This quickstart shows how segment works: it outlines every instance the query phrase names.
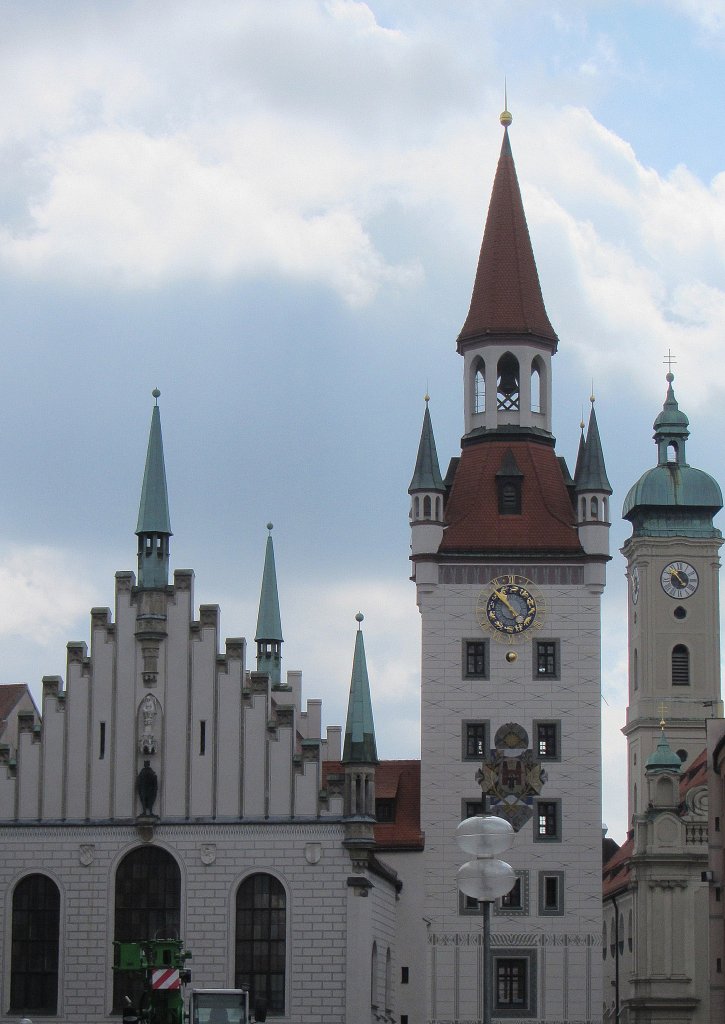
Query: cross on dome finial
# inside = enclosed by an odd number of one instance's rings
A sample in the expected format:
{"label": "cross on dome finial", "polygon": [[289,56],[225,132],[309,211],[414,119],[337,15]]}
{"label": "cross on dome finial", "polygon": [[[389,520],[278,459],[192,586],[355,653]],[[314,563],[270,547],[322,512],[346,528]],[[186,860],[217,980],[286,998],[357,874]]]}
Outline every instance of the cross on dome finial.
{"label": "cross on dome finial", "polygon": [[666,375],[666,379],[668,383],[672,383],[674,379],[674,375],[672,372],[672,365],[677,362],[675,358],[672,354],[669,348],[667,355],[663,361],[668,367],[668,371]]}

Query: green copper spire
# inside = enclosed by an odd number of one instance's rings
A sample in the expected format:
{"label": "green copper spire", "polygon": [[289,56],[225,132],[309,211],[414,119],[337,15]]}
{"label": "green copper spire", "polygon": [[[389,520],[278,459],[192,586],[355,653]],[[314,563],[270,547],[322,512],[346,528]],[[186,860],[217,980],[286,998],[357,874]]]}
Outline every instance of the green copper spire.
{"label": "green copper spire", "polygon": [[607,477],[602,448],[595,412],[593,398],[586,439],[583,450],[577,460],[577,468],[575,474],[575,483],[577,491],[594,491],[612,494],[612,489]]}
{"label": "green copper spire", "polygon": [[426,405],[414,474],[407,492],[422,491],[438,491],[442,492],[444,488],[439,466],[431,419],[428,406],[430,396],[426,395],[425,400]]}
{"label": "green copper spire", "polygon": [[158,400],[161,392],[155,388],[152,394],[156,402],[153,408],[136,534],[139,538],[138,549],[138,586],[149,588],[163,587],[168,584],[169,558],[169,539],[172,534],[170,523],[167,488]]}
{"label": "green copper spire", "polygon": [[360,626],[364,617],[359,611],[356,616],[358,624],[355,646],[342,762],[346,764],[353,763],[374,764],[378,762],[375,737],[372,707],[363,636]]}
{"label": "green copper spire", "polygon": [[281,643],[283,643],[273,543],[271,533],[273,526],[271,522],[266,525],[269,532],[267,539],[257,626],[255,637],[257,648],[257,670],[269,674],[273,686],[279,686],[281,682]]}

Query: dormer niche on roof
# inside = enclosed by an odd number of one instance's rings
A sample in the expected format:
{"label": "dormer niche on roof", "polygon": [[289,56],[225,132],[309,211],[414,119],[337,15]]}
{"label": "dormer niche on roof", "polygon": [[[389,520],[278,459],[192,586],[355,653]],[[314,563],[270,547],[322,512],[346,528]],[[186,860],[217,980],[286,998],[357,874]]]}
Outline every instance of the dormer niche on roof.
{"label": "dormer niche on roof", "polygon": [[272,686],[280,687],[281,683],[281,646],[283,641],[272,533],[273,525],[270,521],[267,525],[268,533],[260,597],[257,627],[255,635],[257,650],[257,671],[268,675]]}
{"label": "dormer niche on roof", "polygon": [[558,340],[545,309],[508,135],[512,117],[506,109],[501,115],[504,135],[489,207],[468,316],[458,337],[457,348],[464,358],[464,412],[466,437],[474,436],[494,430],[537,434],[551,439],[551,357],[556,352]]}
{"label": "dormer niche on roof", "polygon": [[160,391],[155,388],[152,394],[155,400],[152,416],[136,533],[138,538],[138,586],[145,589],[157,589],[166,587],[168,583],[171,532],[159,406]]}

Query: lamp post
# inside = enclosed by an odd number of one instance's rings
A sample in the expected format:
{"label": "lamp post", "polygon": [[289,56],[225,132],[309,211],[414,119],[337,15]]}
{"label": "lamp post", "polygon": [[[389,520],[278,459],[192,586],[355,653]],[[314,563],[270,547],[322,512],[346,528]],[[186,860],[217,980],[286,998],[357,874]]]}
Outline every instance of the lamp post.
{"label": "lamp post", "polygon": [[514,831],[509,821],[493,815],[483,815],[467,818],[456,827],[456,839],[463,852],[473,855],[473,859],[463,864],[457,873],[458,888],[466,895],[476,899],[483,904],[483,1024],[491,1024],[492,1019],[493,969],[491,954],[490,918],[492,901],[510,891],[515,883],[515,873],[509,864],[498,859],[496,855],[503,852],[513,844]]}

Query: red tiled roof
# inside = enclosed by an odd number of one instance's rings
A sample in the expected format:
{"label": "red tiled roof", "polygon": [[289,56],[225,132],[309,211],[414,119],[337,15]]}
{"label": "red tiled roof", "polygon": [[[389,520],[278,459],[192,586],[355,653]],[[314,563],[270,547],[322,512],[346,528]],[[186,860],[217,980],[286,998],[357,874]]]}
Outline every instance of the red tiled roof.
{"label": "red tiled roof", "polygon": [[491,197],[469,312],[458,339],[459,352],[467,341],[489,334],[533,335],[550,343],[556,349],[557,337],[545,309],[509,140],[505,131]]}
{"label": "red tiled roof", "polygon": [[[477,443],[465,445],[457,466],[445,512],[446,527],[440,549],[441,553],[461,551],[512,551],[570,552],[578,555],[582,551],[575,526],[575,517],[559,463],[552,445],[529,440],[485,438]],[[522,475],[522,513],[518,515],[499,515],[496,476],[509,449],[513,454]]]}
{"label": "red tiled roof", "polygon": [[687,769],[681,775],[679,788],[680,796],[683,800],[688,791],[695,786],[707,785],[707,749],[704,749],[691,763]]}
{"label": "red tiled roof", "polygon": [[[424,836],[420,828],[420,760],[379,761],[375,769],[376,798],[395,799],[395,821],[376,823],[374,833],[378,851],[413,850],[422,850],[424,846]],[[345,767],[338,761],[325,761],[323,765],[323,785],[329,774],[342,774]]]}
{"label": "red tiled roof", "polygon": [[618,850],[606,863],[603,870],[603,898],[614,894],[626,887],[629,881],[629,861],[633,851],[634,841],[631,832],[627,839]]}

